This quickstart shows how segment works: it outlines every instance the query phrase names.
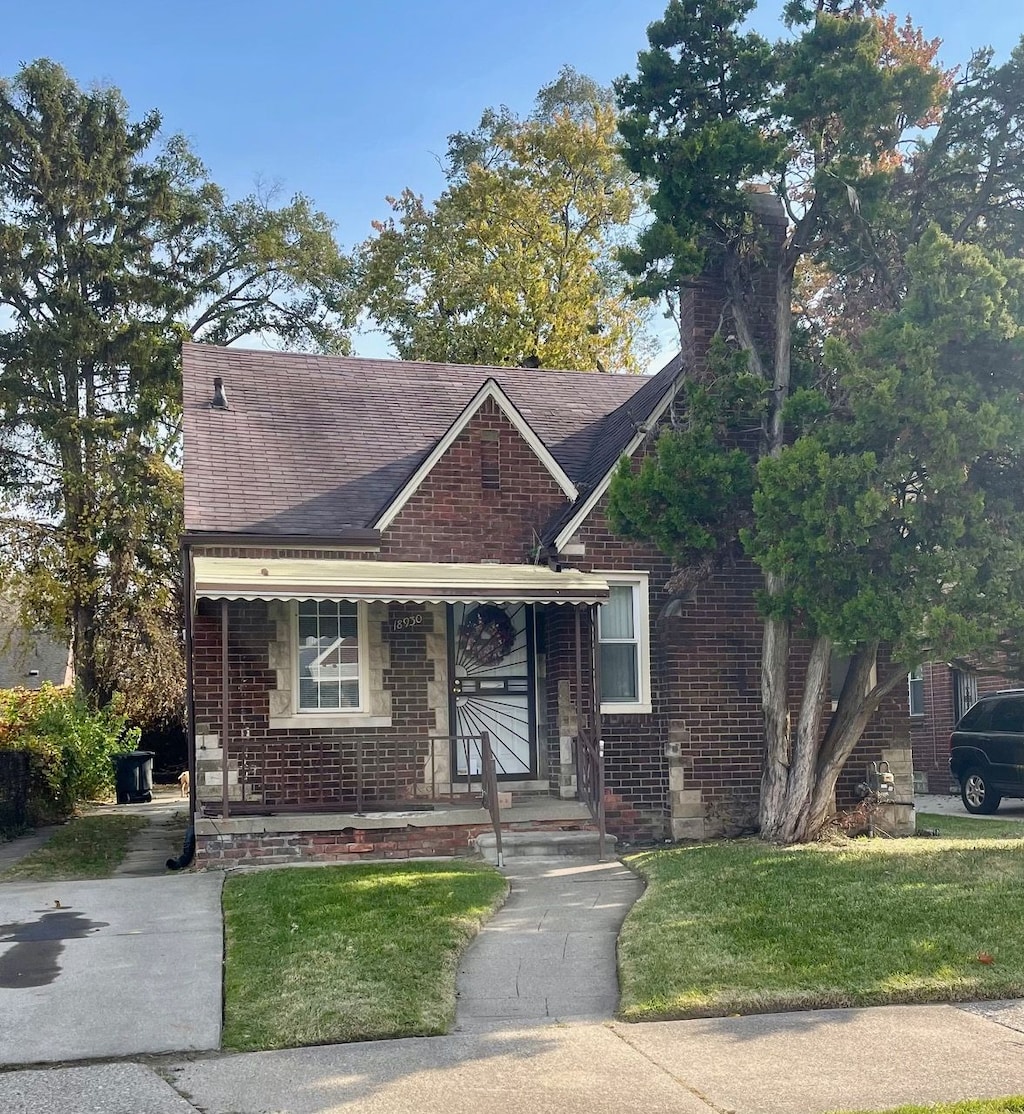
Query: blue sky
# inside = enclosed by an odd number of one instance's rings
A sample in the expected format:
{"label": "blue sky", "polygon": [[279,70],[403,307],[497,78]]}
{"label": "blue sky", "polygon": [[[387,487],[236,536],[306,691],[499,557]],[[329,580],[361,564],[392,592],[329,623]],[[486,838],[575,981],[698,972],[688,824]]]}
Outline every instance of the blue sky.
{"label": "blue sky", "polygon": [[[535,94],[566,62],[604,82],[633,69],[648,23],[662,14],[666,0],[293,0],[289,4],[256,0],[178,0],[159,6],[145,0],[25,0],[5,5],[0,42],[0,75],[11,76],[21,63],[46,56],[61,62],[81,84],[102,81],[120,87],[135,115],[155,107],[162,112],[166,131],[186,134],[216,180],[235,197],[250,191],[256,181],[279,184],[285,194],[305,192],[336,222],[339,241],[347,248],[370,234],[370,221],[388,215],[384,197],[407,186],[432,198],[442,186],[438,163],[449,133],[474,126],[485,106],[502,104],[527,112]],[[1024,12],[1008,0],[918,0],[910,9],[929,36],[942,36],[944,63],[966,60],[973,46],[991,45],[1004,56],[1024,32]],[[761,3],[753,23],[772,38],[783,31],[777,20],[782,0]]]}

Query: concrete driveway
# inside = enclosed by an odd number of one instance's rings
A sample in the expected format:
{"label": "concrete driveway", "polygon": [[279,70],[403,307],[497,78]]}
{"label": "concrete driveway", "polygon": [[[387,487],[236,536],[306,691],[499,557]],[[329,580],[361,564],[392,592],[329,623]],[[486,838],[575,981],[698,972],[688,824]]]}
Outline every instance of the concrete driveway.
{"label": "concrete driveway", "polygon": [[221,874],[185,874],[92,881],[0,884],[0,1065],[218,1049],[221,1026],[222,964]]}

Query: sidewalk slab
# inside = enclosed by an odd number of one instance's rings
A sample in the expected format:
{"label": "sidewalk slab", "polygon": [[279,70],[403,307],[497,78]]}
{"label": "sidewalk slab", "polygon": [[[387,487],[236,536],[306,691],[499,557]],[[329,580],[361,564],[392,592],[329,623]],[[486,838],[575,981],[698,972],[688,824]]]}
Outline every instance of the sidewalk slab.
{"label": "sidewalk slab", "polygon": [[495,1031],[220,1057],[173,1065],[165,1074],[176,1088],[206,1114],[481,1114],[717,1114],[685,1087],[654,1067],[602,1025],[550,1025]]}
{"label": "sidewalk slab", "polygon": [[197,1110],[149,1068],[139,1064],[126,1063],[15,1072],[0,1075],[0,1109],[6,1114],[140,1114],[195,1114]]}
{"label": "sidewalk slab", "polygon": [[137,1054],[217,1049],[220,1038],[222,970],[221,874],[173,875],[72,882],[0,884],[0,1065],[131,1056]]}
{"label": "sidewalk slab", "polygon": [[615,1032],[646,1059],[707,1098],[716,1109],[743,1114],[820,1114],[833,1110],[872,1109],[1024,1093],[1024,1043],[1019,1032],[951,1004],[796,1012],[783,1014],[613,1026]]}

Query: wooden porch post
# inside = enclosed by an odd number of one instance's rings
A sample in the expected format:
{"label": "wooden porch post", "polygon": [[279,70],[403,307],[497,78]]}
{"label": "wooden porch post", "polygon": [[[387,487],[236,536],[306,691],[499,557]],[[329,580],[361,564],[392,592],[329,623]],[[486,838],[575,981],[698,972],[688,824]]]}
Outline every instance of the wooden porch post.
{"label": "wooden porch post", "polygon": [[222,815],[226,820],[229,815],[228,753],[230,701],[229,690],[228,610],[228,600],[221,599],[221,677],[222,685],[221,718],[222,780]]}

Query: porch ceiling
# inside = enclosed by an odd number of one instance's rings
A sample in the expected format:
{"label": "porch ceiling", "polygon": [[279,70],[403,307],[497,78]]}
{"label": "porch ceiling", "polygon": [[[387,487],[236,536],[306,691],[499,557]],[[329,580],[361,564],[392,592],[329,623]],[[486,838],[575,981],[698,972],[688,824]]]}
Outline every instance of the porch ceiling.
{"label": "porch ceiling", "polygon": [[423,603],[446,602],[509,602],[591,604],[605,602],[610,594],[607,581],[599,575],[571,570],[557,571],[529,565],[475,564],[443,564],[402,562],[194,557],[195,598],[238,600],[291,600],[302,599]]}

